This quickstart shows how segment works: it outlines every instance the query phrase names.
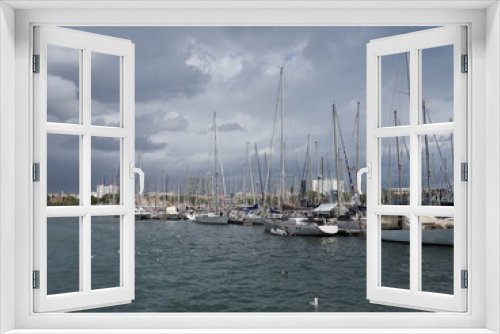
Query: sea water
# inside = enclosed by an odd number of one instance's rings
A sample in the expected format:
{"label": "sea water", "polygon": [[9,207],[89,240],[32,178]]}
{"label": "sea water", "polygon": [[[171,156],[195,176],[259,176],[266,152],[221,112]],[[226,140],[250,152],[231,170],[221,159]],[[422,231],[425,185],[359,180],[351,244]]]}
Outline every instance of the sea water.
{"label": "sea water", "polygon": [[[217,225],[205,225],[187,221],[136,220],[135,235],[135,298],[130,304],[90,310],[93,312],[385,312],[410,311],[405,309],[371,304],[366,297],[366,239],[362,237],[346,237],[337,235],[332,237],[282,237],[265,233],[263,226]],[[119,286],[119,262],[120,254],[116,219],[101,217],[98,224],[92,224],[92,270],[93,288]],[[423,246],[423,273],[430,276],[426,281],[431,291],[452,293],[453,247],[441,246]],[[391,254],[383,264],[383,274],[392,275],[383,279],[390,286],[404,286],[409,284],[409,244],[382,242],[383,254]],[[57,263],[57,259],[50,262],[49,292],[65,291],[64,286],[78,277],[78,266],[68,266],[61,257],[61,263]],[[59,233],[64,233],[64,221],[51,222],[48,232],[55,236]],[[57,243],[48,244],[48,255],[57,253]],[[315,298],[319,298],[319,307],[313,307],[308,304]]]}

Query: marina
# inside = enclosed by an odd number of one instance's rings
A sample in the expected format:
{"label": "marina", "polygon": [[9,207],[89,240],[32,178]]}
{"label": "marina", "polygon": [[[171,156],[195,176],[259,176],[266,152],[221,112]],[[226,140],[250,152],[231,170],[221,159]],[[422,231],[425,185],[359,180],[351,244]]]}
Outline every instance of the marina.
{"label": "marina", "polygon": [[[453,294],[454,222],[452,210],[435,210],[444,216],[412,216],[411,221],[418,229],[410,227],[411,192],[419,191],[417,206],[454,206],[453,135],[420,135],[419,187],[410,184],[410,137],[387,136],[380,139],[380,177],[378,206],[400,206],[401,211],[387,209],[388,214],[372,214],[358,174],[368,153],[360,149],[363,144],[362,102],[356,99],[344,104],[322,100],[311,123],[297,132],[292,119],[300,114],[288,91],[298,82],[285,80],[295,74],[284,63],[268,75],[277,83],[274,107],[262,112],[259,122],[266,125],[266,132],[247,132],[244,122],[228,122],[229,110],[217,111],[218,105],[210,106],[210,119],[205,116],[198,134],[206,145],[179,142],[185,131],[174,129],[168,143],[177,141],[177,147],[169,146],[158,160],[151,160],[148,150],[137,145],[136,164],[141,171],[145,160],[158,171],[157,175],[147,174],[144,184],[135,183],[135,254],[135,274],[135,298],[132,304],[99,309],[98,312],[397,312],[409,310],[371,304],[366,295],[367,259],[367,231],[378,231],[380,283],[383,287],[409,289],[410,241],[417,239],[410,231],[419,231],[418,240],[422,243],[421,291]],[[98,289],[120,286],[120,233],[120,216],[92,217],[92,280]],[[76,266],[63,267],[57,260],[58,244],[72,239],[66,226],[62,227],[57,220],[51,221],[51,241],[48,252],[53,259],[49,266],[49,294],[78,291]],[[408,99],[408,58],[403,54],[398,56],[398,67],[392,101],[400,100],[380,117],[384,127],[398,127],[407,124],[404,102]],[[122,205],[122,169],[111,177],[102,175],[102,184],[96,184],[91,200],[92,205]],[[47,194],[47,206],[79,205],[79,193],[62,193]],[[422,124],[432,124],[436,112],[422,100]],[[171,152],[181,153],[174,168],[158,161],[173,161]]]}

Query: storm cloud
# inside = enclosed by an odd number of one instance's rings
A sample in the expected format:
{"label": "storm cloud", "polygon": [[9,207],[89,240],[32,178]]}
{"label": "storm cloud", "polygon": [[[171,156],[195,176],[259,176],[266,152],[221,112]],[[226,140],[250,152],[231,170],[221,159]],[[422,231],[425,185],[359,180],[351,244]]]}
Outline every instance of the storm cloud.
{"label": "storm cloud", "polygon": [[136,151],[145,152],[152,152],[164,149],[167,145],[167,143],[158,143],[152,142],[150,138],[146,136],[142,135],[138,135],[137,137],[136,135],[135,141]]}
{"label": "storm cloud", "polygon": [[[243,127],[239,124],[236,122],[224,122],[226,123],[218,124],[217,127],[218,131],[224,132],[243,131],[244,131]],[[214,125],[212,124],[208,129],[208,131],[213,131],[214,129]],[[206,131],[202,131],[201,134],[205,134],[207,133]]]}

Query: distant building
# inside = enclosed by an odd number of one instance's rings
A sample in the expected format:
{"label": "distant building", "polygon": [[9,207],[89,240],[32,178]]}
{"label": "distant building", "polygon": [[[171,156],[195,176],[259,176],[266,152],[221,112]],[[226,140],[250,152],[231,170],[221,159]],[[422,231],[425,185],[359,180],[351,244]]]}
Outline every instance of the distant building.
{"label": "distant building", "polygon": [[[397,188],[384,188],[384,192],[385,191],[393,193],[399,193],[400,189],[401,188],[395,187]],[[402,187],[401,190],[402,193],[404,194],[408,194],[410,192],[410,188],[406,188]]]}
{"label": "distant building", "polygon": [[150,191],[146,193],[145,192],[144,196],[153,197],[157,196],[162,197],[166,197],[166,196],[170,197],[174,196],[174,192],[172,191],[167,192],[161,191]]}
{"label": "distant building", "polygon": [[249,200],[252,199],[252,194],[249,192],[237,191],[239,192],[234,193],[233,196],[233,200],[241,202],[242,201],[245,199]]}
{"label": "distant building", "polygon": [[118,195],[119,193],[119,186],[117,185],[111,185],[99,184],[101,185],[97,185],[97,196],[95,197],[99,198],[99,199],[108,194],[114,195]]}
{"label": "distant building", "polygon": [[186,190],[186,194],[191,195],[198,194],[203,188],[203,179],[199,177],[191,177],[187,179]]}
{"label": "distant building", "polygon": [[214,185],[213,184],[214,180],[212,175],[211,173],[207,173],[204,178],[202,185],[202,188],[200,193],[204,195],[212,195]]}
{"label": "distant building", "polygon": [[47,193],[47,203],[51,203],[48,205],[57,205],[63,203],[67,203],[73,199],[79,199],[79,193],[66,193],[62,191],[59,193]]}
{"label": "distant building", "polygon": [[[332,190],[337,191],[337,180],[335,179],[330,179],[325,179],[317,180],[312,180],[312,191],[316,192],[317,191],[325,195],[329,195]],[[341,181],[342,189],[346,190],[342,182]]]}

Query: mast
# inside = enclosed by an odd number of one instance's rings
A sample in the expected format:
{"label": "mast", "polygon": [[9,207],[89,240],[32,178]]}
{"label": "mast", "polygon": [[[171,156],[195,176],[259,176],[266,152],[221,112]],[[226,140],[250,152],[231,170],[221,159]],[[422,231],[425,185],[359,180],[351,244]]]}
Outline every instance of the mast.
{"label": "mast", "polygon": [[219,210],[219,194],[218,173],[218,160],[217,155],[218,157],[217,138],[217,130],[216,117],[216,113],[214,110],[213,117],[214,139],[214,166],[215,172],[214,177],[215,177],[214,181],[215,187],[215,192],[214,197],[215,195],[216,214]]}
{"label": "mast", "polygon": [[318,141],[315,141],[315,153],[316,157],[317,173],[317,183],[316,192],[317,202],[319,205],[320,199],[320,194],[319,190],[320,180],[320,165],[318,147]]}
{"label": "mast", "polygon": [[328,190],[328,200],[331,202],[333,202],[332,194],[333,190],[333,186],[332,175],[329,161],[328,152],[326,155],[326,162],[327,176],[326,187]]}
{"label": "mast", "polygon": [[[244,172],[242,176],[242,195],[241,199],[243,204],[247,205],[247,199],[246,182],[245,168],[244,166],[246,165],[243,165],[243,170]],[[248,141],[247,143],[247,155],[248,153]],[[236,194],[236,189],[235,192]]]}
{"label": "mast", "polygon": [[178,182],[178,186],[177,189],[178,187],[177,191],[178,189],[177,194],[177,207],[180,207],[180,182]]}
{"label": "mast", "polygon": [[[440,183],[438,195],[438,205],[441,205],[441,201],[443,196],[443,183]],[[446,170],[448,169],[448,158],[444,158],[444,163],[440,170],[443,170],[446,174]]]}
{"label": "mast", "polygon": [[[434,181],[434,177],[432,176],[434,171],[435,163],[434,154],[433,152],[430,156],[430,164],[432,168],[431,169],[430,178],[431,176],[431,182],[433,185]],[[429,189],[429,197],[431,200],[433,194],[433,190],[431,194],[431,189]]]}
{"label": "mast", "polygon": [[356,123],[356,168],[356,174],[360,167],[359,157],[360,147],[360,132],[359,130],[360,126],[359,121],[360,105],[360,101],[357,101]]}
{"label": "mast", "polygon": [[164,184],[164,179],[165,169],[163,169],[161,173],[161,185],[160,192],[163,192],[164,189],[163,189],[165,182]]}
{"label": "mast", "polygon": [[321,190],[319,193],[318,199],[319,199],[318,203],[320,206],[321,202],[321,197],[324,192],[324,177],[323,179],[324,171],[324,157],[321,157],[321,167],[320,174],[318,178],[321,183]]}
{"label": "mast", "polygon": [[[312,204],[312,176],[311,169],[310,148],[310,136],[308,133],[307,138],[306,161],[306,168],[307,172],[306,177],[306,187],[305,185],[306,190],[306,194],[310,204],[311,202]],[[307,189],[308,190],[310,191],[308,193]]]}
{"label": "mast", "polygon": [[[290,202],[294,205],[300,206],[300,184],[298,187],[298,177],[300,174],[298,163],[298,161],[296,153],[295,154],[295,168],[293,174],[293,180],[291,190],[290,192],[291,194]],[[294,201],[294,196],[297,191],[297,196],[295,196],[295,200]]]}
{"label": "mast", "polygon": [[254,147],[257,163],[259,178],[260,187],[261,193],[261,198],[263,202],[262,205],[265,206],[265,194],[264,185],[262,181],[262,177],[261,170],[260,161],[258,151],[257,143],[254,143]]}
{"label": "mast", "polygon": [[334,137],[334,152],[336,168],[337,190],[337,217],[340,217],[341,209],[342,197],[342,193],[340,183],[340,159],[338,150],[337,135],[337,118],[336,105],[337,104],[333,103],[332,108],[333,123]]}
{"label": "mast", "polygon": [[[395,136],[396,142],[396,148],[398,167],[398,185],[401,203],[401,205],[403,201],[402,188],[402,166],[400,157],[399,142],[399,138]],[[395,127],[396,126],[398,125],[397,110],[394,110]]]}
{"label": "mast", "polygon": [[390,206],[392,203],[392,175],[391,171],[392,167],[391,157],[392,151],[391,145],[389,142],[388,149],[388,189],[387,202]]}
{"label": "mast", "polygon": [[190,189],[189,185],[190,173],[190,167],[188,163],[185,178],[184,193],[183,191],[184,196],[183,201],[186,207],[186,203],[188,203],[189,205],[190,197],[190,192],[189,194]]}
{"label": "mast", "polygon": [[280,196],[281,204],[283,204],[285,199],[285,153],[284,130],[284,117],[285,107],[284,84],[284,65],[281,68],[281,176],[280,189],[281,187]]}
{"label": "mast", "polygon": [[[283,204],[288,200],[287,196],[286,185],[286,174],[284,168],[282,171],[282,204]],[[283,161],[285,161],[286,157],[286,144],[284,141],[283,146]]]}
{"label": "mast", "polygon": [[255,206],[256,202],[255,193],[255,185],[253,177],[252,165],[251,165],[249,143],[248,141],[246,144],[246,151],[248,170],[249,170],[250,182],[251,187],[250,187],[252,195],[252,202]]}
{"label": "mast", "polygon": [[167,174],[165,176],[165,195],[166,193],[165,197],[167,204],[168,205],[171,199],[169,193],[169,178]]}
{"label": "mast", "polygon": [[[220,153],[218,156],[219,158],[218,163],[219,161],[219,167],[222,184],[222,195],[223,205],[222,203],[223,209],[226,209],[227,200],[226,202],[227,194],[227,190],[225,181],[224,164],[223,166],[222,156]],[[221,150],[220,147],[220,143],[216,141],[217,146],[218,148],[218,152],[222,151]]]}
{"label": "mast", "polygon": [[[427,179],[427,189],[428,195],[427,193],[428,201],[429,206],[431,203],[431,192],[430,183],[431,175],[430,168],[429,153],[428,140],[428,136],[424,135],[426,161]],[[425,101],[422,101],[423,119],[423,123],[427,125],[426,106]]]}

